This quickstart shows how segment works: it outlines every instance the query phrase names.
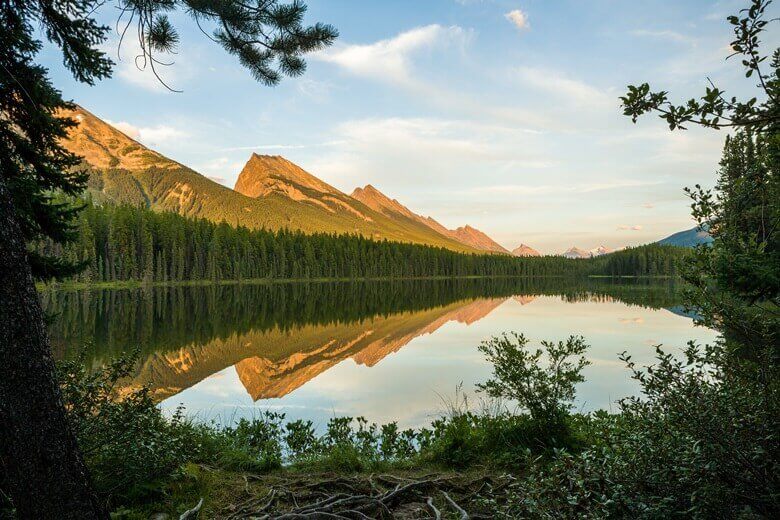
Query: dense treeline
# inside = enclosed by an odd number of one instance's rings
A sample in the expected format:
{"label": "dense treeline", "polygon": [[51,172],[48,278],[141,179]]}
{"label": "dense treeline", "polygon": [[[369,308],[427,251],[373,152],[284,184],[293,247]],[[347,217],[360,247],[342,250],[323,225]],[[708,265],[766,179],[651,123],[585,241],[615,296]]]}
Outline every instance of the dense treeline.
{"label": "dense treeline", "polygon": [[553,256],[516,258],[503,255],[461,254],[442,248],[368,239],[359,235],[307,234],[296,231],[252,230],[166,212],[156,212],[137,206],[96,205],[88,201],[76,224],[77,239],[65,246],[45,242],[37,245],[38,253],[59,256],[69,262],[85,264],[85,268],[76,280],[84,282],[107,282],[133,280],[156,282],[197,280],[287,279],[339,278],[352,279],[381,277],[532,276],[549,276],[603,274],[616,276],[629,275],[668,275],[676,273],[675,262],[685,253],[681,249],[668,246],[645,246],[590,260],[574,260]]}
{"label": "dense treeline", "polygon": [[676,246],[653,244],[649,244],[615,252],[592,260],[594,265],[590,273],[612,276],[677,276],[679,267],[683,259],[691,254],[691,249]]}

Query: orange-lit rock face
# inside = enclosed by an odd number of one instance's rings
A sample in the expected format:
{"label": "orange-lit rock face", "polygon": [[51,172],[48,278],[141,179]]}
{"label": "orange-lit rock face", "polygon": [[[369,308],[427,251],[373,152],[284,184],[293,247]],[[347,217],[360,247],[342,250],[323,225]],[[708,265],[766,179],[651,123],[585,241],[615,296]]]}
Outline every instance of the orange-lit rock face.
{"label": "orange-lit rock face", "polygon": [[512,255],[520,257],[531,256],[541,256],[538,251],[525,244],[521,244],[512,251]]}
{"label": "orange-lit rock face", "polygon": [[273,194],[277,194],[298,202],[306,202],[322,208],[332,213],[339,211],[346,211],[366,221],[372,221],[371,217],[350,203],[350,199],[342,192],[317,178],[281,156],[275,156],[252,154],[239,175],[234,190],[252,198],[263,197]]}
{"label": "orange-lit rock face", "polygon": [[387,196],[369,184],[362,188],[357,188],[352,192],[351,197],[355,198],[370,208],[389,217],[400,216],[419,222],[444,236],[481,251],[510,253],[484,233],[468,225],[451,231],[431,217],[424,217],[412,211],[397,200]]}
{"label": "orange-lit rock face", "polygon": [[455,229],[452,236],[462,243],[487,251],[506,253],[510,252],[504,248],[484,233],[483,232],[468,225]]}
{"label": "orange-lit rock face", "polygon": [[68,138],[61,143],[69,151],[83,157],[86,162],[95,167],[104,169],[119,168],[130,170],[141,170],[153,167],[166,169],[179,168],[179,164],[166,158],[160,154],[146,148],[138,142],[95,116],[81,107],[77,106],[75,110],[62,111],[62,115],[67,116],[77,121],[78,125],[68,130]]}

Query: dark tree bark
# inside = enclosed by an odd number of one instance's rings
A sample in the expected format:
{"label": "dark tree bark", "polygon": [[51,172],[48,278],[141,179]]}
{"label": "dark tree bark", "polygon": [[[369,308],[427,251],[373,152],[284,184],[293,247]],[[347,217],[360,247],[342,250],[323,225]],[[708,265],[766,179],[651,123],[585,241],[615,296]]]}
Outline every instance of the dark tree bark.
{"label": "dark tree bark", "polygon": [[108,515],[92,489],[90,478],[67,418],[58,384],[42,311],[27,259],[26,246],[5,182],[0,174],[0,459],[5,475],[7,488],[20,519],[107,519]]}

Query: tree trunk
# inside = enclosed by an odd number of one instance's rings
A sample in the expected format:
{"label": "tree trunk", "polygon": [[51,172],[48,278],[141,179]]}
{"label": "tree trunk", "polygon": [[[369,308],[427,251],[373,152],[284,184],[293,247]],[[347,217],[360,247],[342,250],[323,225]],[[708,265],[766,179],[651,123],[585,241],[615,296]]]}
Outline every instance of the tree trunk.
{"label": "tree trunk", "polygon": [[6,479],[5,483],[20,519],[108,519],[107,514],[94,492],[74,435],[70,428],[55,375],[55,369],[40,304],[27,260],[26,247],[12,202],[4,181],[0,175],[0,458]]}

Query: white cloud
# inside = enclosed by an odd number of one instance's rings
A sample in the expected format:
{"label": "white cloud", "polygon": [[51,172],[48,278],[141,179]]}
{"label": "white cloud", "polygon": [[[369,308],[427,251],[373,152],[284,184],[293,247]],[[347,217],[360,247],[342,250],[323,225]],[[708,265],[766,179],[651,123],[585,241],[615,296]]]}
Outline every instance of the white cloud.
{"label": "white cloud", "polygon": [[[137,67],[130,62],[122,61],[117,64],[116,76],[122,80],[149,91],[163,93],[170,92],[153,73],[150,66],[143,69]],[[174,67],[167,67],[162,71],[157,71],[163,81],[173,89],[177,89],[177,78]]]}
{"label": "white cloud", "polygon": [[527,15],[526,13],[519,9],[515,9],[505,14],[505,18],[508,20],[519,29],[524,30],[530,27]]}
{"label": "white cloud", "polygon": [[125,121],[117,121],[105,120],[111,125],[127,135],[143,144],[151,147],[168,143],[186,137],[187,133],[174,127],[167,125],[160,125],[144,127],[137,126]]}
{"label": "white cloud", "polygon": [[429,48],[438,44],[463,43],[469,39],[471,33],[457,26],[445,27],[435,24],[412,29],[389,39],[381,40],[371,44],[342,45],[315,55],[316,59],[335,64],[356,75],[393,83],[414,83],[411,71],[410,55],[422,49]]}
{"label": "white cloud", "polygon": [[694,38],[672,30],[649,30],[639,29],[631,32],[632,35],[642,37],[664,40],[665,41],[672,41],[680,43],[686,43],[692,45],[696,45],[698,41]]}
{"label": "white cloud", "polygon": [[308,78],[303,78],[298,81],[296,87],[298,92],[310,99],[319,102],[323,102],[327,100],[334,89],[335,85],[326,81],[319,81]]}
{"label": "white cloud", "polygon": [[601,90],[580,80],[574,79],[557,70],[531,67],[518,67],[513,70],[522,83],[542,91],[568,99],[582,106],[597,106],[601,108],[607,105],[618,105],[617,97],[608,95],[606,91]]}
{"label": "white cloud", "polygon": [[329,182],[346,189],[351,189],[351,184],[362,183],[369,179],[373,182],[386,182],[396,185],[405,181],[419,180],[422,174],[428,182],[436,183],[446,179],[453,180],[452,172],[469,164],[474,171],[483,170],[493,176],[499,176],[509,170],[549,168],[551,162],[545,152],[546,145],[542,134],[524,129],[485,123],[469,119],[415,118],[390,117],[350,120],[340,124],[333,131],[336,140],[331,153],[317,155],[308,165],[314,174],[326,177]]}
{"label": "white cloud", "polygon": [[282,150],[297,150],[310,148],[329,147],[346,144],[346,140],[329,140],[331,141],[318,142],[306,144],[301,143],[291,144],[261,144],[223,148],[219,150],[223,152],[236,151],[259,151]]}
{"label": "white cloud", "polygon": [[196,165],[195,170],[202,173],[212,180],[224,185],[229,186],[229,181],[236,178],[239,173],[244,166],[244,162],[234,160],[228,157],[219,157],[210,161]]}
{"label": "white cloud", "polygon": [[140,140],[140,132],[139,128],[129,123],[124,121],[120,121],[116,122],[106,119],[106,122],[115,128],[119,130],[125,134],[129,137],[135,140]]}
{"label": "white cloud", "polygon": [[173,127],[165,125],[159,125],[152,127],[140,128],[140,136],[142,141],[153,145],[171,141],[186,136],[185,132]]}
{"label": "white cloud", "polygon": [[640,187],[654,186],[664,184],[662,181],[639,181],[627,180],[623,181],[617,180],[613,181],[573,184],[554,184],[532,185],[499,185],[487,186],[475,189],[475,191],[499,193],[509,193],[518,195],[523,194],[545,194],[568,193],[590,193],[618,189]]}
{"label": "white cloud", "polygon": [[118,34],[112,37],[100,47],[115,63],[113,76],[127,83],[151,92],[164,93],[169,93],[173,90],[181,90],[185,82],[194,75],[196,69],[183,54],[169,55],[156,55],[155,58],[161,63],[156,63],[153,71],[149,58],[144,59],[142,50],[136,38],[130,37],[131,29],[121,43]]}
{"label": "white cloud", "polygon": [[655,208],[655,204],[651,203],[643,203],[642,206],[643,208],[648,209],[653,209]]}
{"label": "white cloud", "polygon": [[625,231],[640,231],[644,228],[643,227],[642,225],[619,225],[616,230]]}
{"label": "white cloud", "polygon": [[521,125],[527,129],[562,127],[561,121],[552,120],[545,111],[506,104],[493,104],[478,91],[470,92],[466,89],[453,88],[452,78],[432,77],[429,69],[415,65],[414,59],[427,51],[438,50],[457,51],[448,53],[439,53],[440,61],[451,63],[451,70],[467,70],[472,66],[466,52],[467,47],[474,37],[474,31],[457,26],[446,27],[435,24],[410,29],[392,38],[368,44],[341,45],[314,55],[314,59],[334,64],[354,75],[406,90],[412,95],[415,102],[424,102],[437,109],[479,120],[501,121],[516,127]]}

